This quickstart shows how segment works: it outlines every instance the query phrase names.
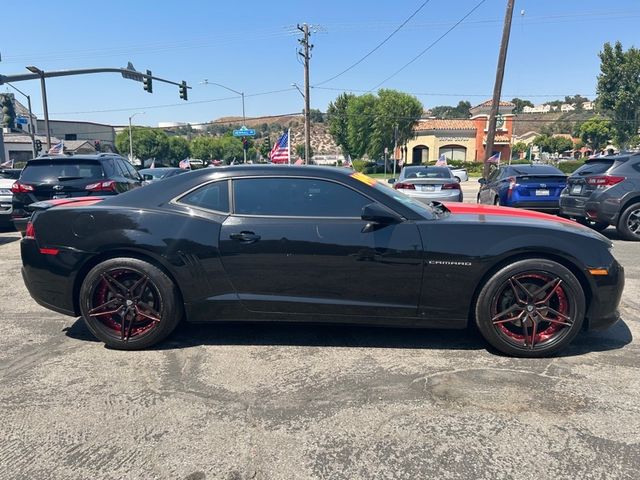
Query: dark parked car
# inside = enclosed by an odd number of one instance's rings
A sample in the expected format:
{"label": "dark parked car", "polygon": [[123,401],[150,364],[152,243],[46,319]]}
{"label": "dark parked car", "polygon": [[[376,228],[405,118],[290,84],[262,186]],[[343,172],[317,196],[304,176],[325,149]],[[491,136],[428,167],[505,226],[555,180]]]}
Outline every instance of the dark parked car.
{"label": "dark parked car", "polygon": [[168,336],[183,318],[190,322],[241,321],[333,322],[411,327],[464,328],[470,320],[476,323],[485,339],[497,349],[515,356],[544,356],[563,349],[584,327],[599,328],[615,323],[624,280],[622,268],[611,254],[611,242],[600,234],[573,221],[536,212],[456,203],[425,205],[362,174],[343,169],[302,166],[241,166],[198,170],[100,201],[89,199],[67,204],[65,199],[50,200],[48,209],[35,211],[21,245],[24,281],[34,299],[45,307],[69,315],[83,317],[90,331],[109,346],[122,349],[148,348]]}
{"label": "dark parked car", "polygon": [[616,227],[620,235],[625,239],[640,241],[640,153],[632,153],[613,156],[608,156],[590,159],[569,177],[567,188],[562,193],[560,200],[560,213],[565,216],[574,218],[600,231],[611,225]]}
{"label": "dark parked car", "polygon": [[13,220],[17,229],[23,233],[31,213],[30,207],[32,203],[44,200],[75,197],[116,195],[142,185],[142,178],[132,165],[120,155],[106,154],[94,155],[60,156],[49,156],[39,157],[28,161],[19,178],[12,186],[13,198]]}
{"label": "dark parked car", "polygon": [[547,165],[503,165],[493,171],[487,179],[482,178],[478,181],[481,184],[477,199],[478,203],[493,205],[498,205],[542,211],[556,214],[559,210],[559,195],[566,185],[566,175],[555,167]]}
{"label": "dark parked car", "polygon": [[148,168],[139,170],[139,173],[142,177],[145,185],[177,175],[187,172],[188,170],[175,167],[160,167],[156,168]]}

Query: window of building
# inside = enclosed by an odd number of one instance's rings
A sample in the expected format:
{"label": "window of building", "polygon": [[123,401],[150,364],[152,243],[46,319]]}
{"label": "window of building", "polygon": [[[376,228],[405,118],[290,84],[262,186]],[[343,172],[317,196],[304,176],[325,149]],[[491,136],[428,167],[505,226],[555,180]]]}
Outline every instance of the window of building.
{"label": "window of building", "polygon": [[458,145],[447,145],[439,148],[439,156],[444,154],[447,160],[462,161],[466,161],[466,157],[467,151],[466,147]]}
{"label": "window of building", "polygon": [[77,140],[77,134],[65,134],[64,136],[64,140],[73,141],[73,140]]}

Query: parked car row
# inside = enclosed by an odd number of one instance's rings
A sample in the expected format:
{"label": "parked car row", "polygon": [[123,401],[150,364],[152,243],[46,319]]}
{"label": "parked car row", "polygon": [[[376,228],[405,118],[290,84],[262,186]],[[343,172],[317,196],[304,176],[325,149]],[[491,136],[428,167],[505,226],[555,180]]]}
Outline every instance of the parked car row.
{"label": "parked car row", "polygon": [[622,153],[620,154],[594,158],[588,160],[568,177],[557,168],[547,165],[507,165],[497,168],[487,179],[479,178],[480,188],[477,199],[478,203],[524,208],[542,211],[573,219],[598,231],[614,226],[624,239],[640,241],[640,153]]}

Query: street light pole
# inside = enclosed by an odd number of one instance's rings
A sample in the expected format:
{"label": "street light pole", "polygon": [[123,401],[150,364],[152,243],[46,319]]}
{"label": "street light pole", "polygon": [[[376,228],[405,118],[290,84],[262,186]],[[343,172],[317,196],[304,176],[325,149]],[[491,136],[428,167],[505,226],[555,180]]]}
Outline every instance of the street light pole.
{"label": "street light pole", "polygon": [[[241,96],[242,104],[242,114],[243,122],[242,126],[244,127],[246,126],[245,105],[245,96],[244,92],[241,92],[221,84],[214,82],[210,82],[206,79],[200,83],[204,85],[215,85],[237,94]],[[247,152],[243,144],[244,163],[247,164]]]}
{"label": "street light pole", "polygon": [[29,132],[31,139],[32,146],[32,150],[34,158],[37,156],[38,152],[36,152],[35,141],[35,133],[33,124],[33,120],[34,116],[33,117],[30,95],[28,95],[10,83],[5,83],[10,87],[19,93],[23,95],[27,99],[29,115]]}
{"label": "street light pole", "polygon": [[132,131],[132,118],[140,114],[145,114],[145,112],[137,112],[128,117],[129,123],[129,160],[132,164],[133,160],[133,152]]}
{"label": "street light pole", "polygon": [[27,66],[26,68],[31,72],[39,75],[41,83],[41,87],[43,107],[45,125],[47,145],[47,152],[51,147],[51,138],[49,122],[48,106],[46,90],[45,75],[44,71],[34,66]]}

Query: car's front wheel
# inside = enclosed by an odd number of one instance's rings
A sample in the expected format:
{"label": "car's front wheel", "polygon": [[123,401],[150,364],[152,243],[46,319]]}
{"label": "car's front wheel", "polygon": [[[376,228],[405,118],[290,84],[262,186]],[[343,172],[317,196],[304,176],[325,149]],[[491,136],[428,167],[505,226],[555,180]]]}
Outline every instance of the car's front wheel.
{"label": "car's front wheel", "polygon": [[635,203],[626,208],[621,215],[617,227],[618,232],[625,240],[640,241],[640,203]]}
{"label": "car's front wheel", "polygon": [[585,312],[585,296],[581,285],[571,271],[554,261],[538,258],[532,258],[518,261],[501,269],[492,276],[482,289],[478,297],[475,311],[478,328],[484,337],[493,347],[509,355],[521,357],[544,357],[555,353],[565,348],[582,328]]}
{"label": "car's front wheel", "polygon": [[182,308],[178,291],[172,280],[159,268],[143,260],[132,258],[111,258],[97,265],[88,273],[81,285],[79,303],[83,318],[90,331],[100,340],[112,348],[127,350],[143,349],[152,346],[167,337],[176,327],[182,316]]}

